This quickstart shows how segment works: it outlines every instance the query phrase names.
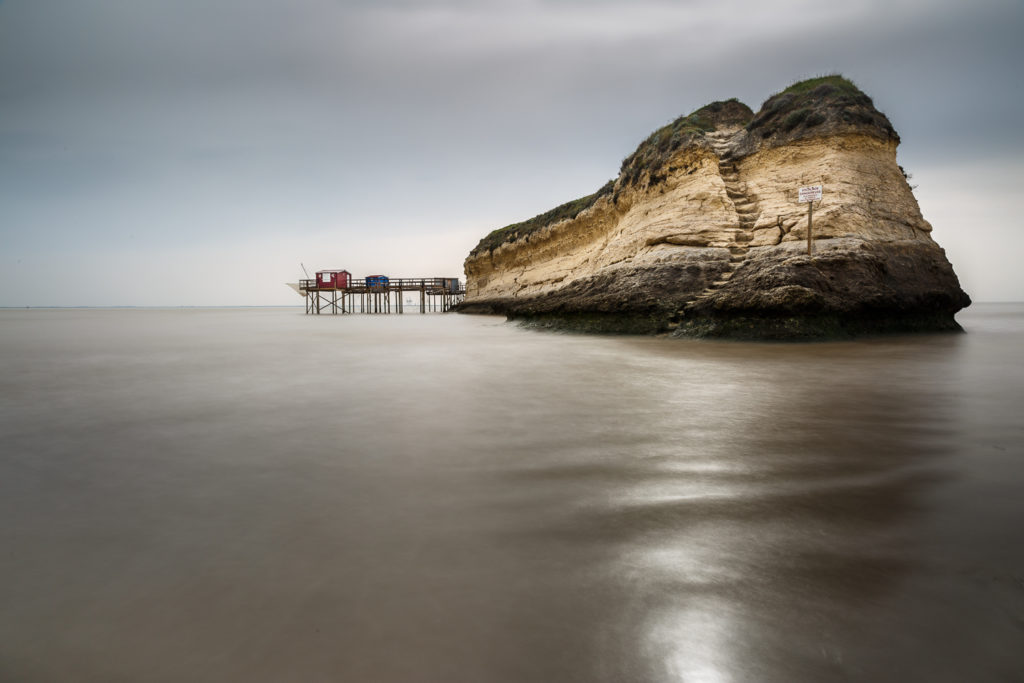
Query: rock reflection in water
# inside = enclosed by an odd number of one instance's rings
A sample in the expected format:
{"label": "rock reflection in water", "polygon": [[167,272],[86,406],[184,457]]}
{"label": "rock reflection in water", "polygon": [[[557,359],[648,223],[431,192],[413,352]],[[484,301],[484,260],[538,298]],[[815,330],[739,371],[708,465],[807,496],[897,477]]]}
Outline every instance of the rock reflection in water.
{"label": "rock reflection in water", "polygon": [[[896,342],[874,346],[748,347],[734,366],[736,346],[693,345],[669,349],[647,341],[632,342],[630,355],[661,354],[662,374],[622,373],[618,394],[628,406],[647,393],[647,410],[622,416],[622,430],[639,435],[639,454],[626,447],[603,465],[586,464],[517,474],[542,487],[551,478],[589,484],[572,509],[542,530],[562,545],[587,544],[608,549],[603,563],[612,592],[601,597],[613,605],[597,657],[615,663],[610,676],[655,680],[755,680],[767,674],[813,681],[844,673],[857,645],[848,641],[858,631],[850,617],[894,589],[923,560],[914,544],[914,517],[926,504],[927,489],[940,478],[950,406],[947,397],[936,393],[930,372],[956,360],[957,338],[947,338],[907,366],[904,355],[922,351]],[[608,643],[617,643],[618,657],[607,659]],[[674,373],[663,372],[673,360],[685,368]]]}

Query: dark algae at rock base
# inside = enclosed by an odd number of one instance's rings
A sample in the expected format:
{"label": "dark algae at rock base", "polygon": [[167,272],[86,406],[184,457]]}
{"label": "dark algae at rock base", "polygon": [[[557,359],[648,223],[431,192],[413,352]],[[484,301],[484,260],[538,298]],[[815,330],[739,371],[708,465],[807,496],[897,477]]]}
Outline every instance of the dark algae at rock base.
{"label": "dark algae at rock base", "polygon": [[[467,295],[461,312],[497,313],[537,326],[584,331],[764,339],[824,339],[890,332],[960,330],[953,316],[970,303],[942,249],[935,242],[895,154],[900,137],[868,96],[840,75],[801,81],[770,97],[756,113],[736,100],[712,103],[653,132],[622,163],[618,177],[593,194],[488,234],[466,259]],[[808,212],[797,196],[798,187],[823,185],[823,197],[813,205],[813,253],[807,254]]]}

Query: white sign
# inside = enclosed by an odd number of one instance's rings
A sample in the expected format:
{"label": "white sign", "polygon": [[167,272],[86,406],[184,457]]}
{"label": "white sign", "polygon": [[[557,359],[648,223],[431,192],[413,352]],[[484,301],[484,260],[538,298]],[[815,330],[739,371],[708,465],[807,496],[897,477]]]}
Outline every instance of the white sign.
{"label": "white sign", "polygon": [[799,203],[804,203],[822,200],[822,185],[816,185],[799,188]]}

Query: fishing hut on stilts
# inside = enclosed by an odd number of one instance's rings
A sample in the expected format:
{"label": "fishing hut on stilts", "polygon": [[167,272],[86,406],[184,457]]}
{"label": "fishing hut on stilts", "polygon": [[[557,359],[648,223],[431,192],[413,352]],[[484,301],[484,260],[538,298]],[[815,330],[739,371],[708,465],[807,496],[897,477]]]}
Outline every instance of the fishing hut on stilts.
{"label": "fishing hut on stilts", "polygon": [[347,270],[323,270],[316,272],[315,278],[301,280],[295,288],[305,299],[305,314],[349,314],[353,313],[376,314],[404,314],[407,308],[406,293],[418,294],[418,301],[409,308],[409,312],[446,312],[462,301],[466,290],[458,278],[393,278],[383,275],[373,275],[355,280]]}

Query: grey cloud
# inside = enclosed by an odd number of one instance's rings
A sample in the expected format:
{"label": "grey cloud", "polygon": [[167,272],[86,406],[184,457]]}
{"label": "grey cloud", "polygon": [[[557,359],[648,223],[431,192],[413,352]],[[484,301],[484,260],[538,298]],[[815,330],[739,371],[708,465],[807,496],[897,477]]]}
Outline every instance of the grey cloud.
{"label": "grey cloud", "polygon": [[[0,229],[7,242],[29,244],[19,229],[40,225],[95,248],[131,230],[138,241],[164,242],[159,232],[174,228],[183,240],[240,239],[255,232],[282,229],[260,216],[282,216],[281,222],[336,227],[344,238],[344,221],[389,221],[408,232],[427,218],[459,223],[481,220],[481,233],[597,188],[650,130],[715,99],[737,96],[756,109],[767,96],[799,78],[837,69],[859,82],[905,137],[901,154],[914,165],[969,159],[1019,156],[1022,145],[1019,123],[1022,8],[1017,2],[873,2],[847,3],[633,2],[576,0],[363,2],[230,0],[85,0],[73,2],[9,0],[0,4]],[[31,202],[53,201],[44,212]]]}

